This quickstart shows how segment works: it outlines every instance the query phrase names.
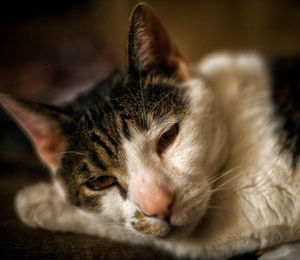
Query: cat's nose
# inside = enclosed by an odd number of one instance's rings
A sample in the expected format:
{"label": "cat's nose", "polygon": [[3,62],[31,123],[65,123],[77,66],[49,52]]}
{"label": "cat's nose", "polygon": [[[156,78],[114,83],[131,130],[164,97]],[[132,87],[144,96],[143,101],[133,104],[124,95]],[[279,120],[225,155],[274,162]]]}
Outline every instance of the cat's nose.
{"label": "cat's nose", "polygon": [[156,184],[148,184],[144,183],[143,187],[139,187],[139,192],[137,192],[137,201],[141,209],[146,216],[152,217],[156,217],[162,220],[166,220],[170,217],[171,213],[171,206],[173,202],[174,197],[173,193],[169,191],[166,187]]}

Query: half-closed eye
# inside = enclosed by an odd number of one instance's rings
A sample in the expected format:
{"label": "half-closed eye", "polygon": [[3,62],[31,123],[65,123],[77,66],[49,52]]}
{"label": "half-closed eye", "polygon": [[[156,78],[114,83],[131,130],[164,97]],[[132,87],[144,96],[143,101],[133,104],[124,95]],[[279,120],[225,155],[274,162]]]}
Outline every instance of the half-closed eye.
{"label": "half-closed eye", "polygon": [[96,179],[88,181],[85,183],[87,187],[93,190],[99,191],[102,190],[109,188],[117,184],[118,184],[118,182],[116,178],[111,176],[101,176]]}
{"label": "half-closed eye", "polygon": [[177,136],[179,132],[179,127],[178,123],[177,123],[172,126],[172,127],[162,134],[158,142],[157,147],[157,153],[160,155],[173,143]]}

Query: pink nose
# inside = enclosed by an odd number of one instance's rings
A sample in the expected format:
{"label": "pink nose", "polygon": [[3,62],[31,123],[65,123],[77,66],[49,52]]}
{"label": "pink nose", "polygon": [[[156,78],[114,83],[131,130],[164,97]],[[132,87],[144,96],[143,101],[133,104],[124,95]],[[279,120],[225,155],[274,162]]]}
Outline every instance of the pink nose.
{"label": "pink nose", "polygon": [[170,215],[171,211],[170,207],[173,201],[174,196],[167,188],[160,185],[155,184],[151,183],[146,183],[144,182],[142,186],[137,188],[136,193],[136,199],[140,207],[144,214],[150,217],[156,217],[162,220],[166,220]]}

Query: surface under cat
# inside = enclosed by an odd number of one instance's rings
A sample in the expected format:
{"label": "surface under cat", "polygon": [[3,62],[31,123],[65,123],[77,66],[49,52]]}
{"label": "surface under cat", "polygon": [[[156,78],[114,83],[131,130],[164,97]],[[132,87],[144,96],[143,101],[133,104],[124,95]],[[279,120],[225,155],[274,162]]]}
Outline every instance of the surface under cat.
{"label": "surface under cat", "polygon": [[300,239],[300,173],[299,166],[300,144],[300,108],[298,99],[300,92],[300,63],[298,59],[268,59],[255,53],[216,53],[203,58],[196,66],[189,67],[150,7],[140,3],[132,12],[129,25],[126,66],[98,84],[91,92],[60,108],[42,104],[5,94],[0,94],[0,103],[27,134],[41,159],[49,168],[52,178],[52,183],[39,183],[21,190],[16,197],[16,210],[21,220],[28,225],[55,231],[69,231],[95,235],[129,243],[153,245],[177,255],[203,259],[223,259],[242,253],[268,249],[275,246],[276,250],[264,254],[260,259],[297,259],[300,253],[299,245],[290,243]]}

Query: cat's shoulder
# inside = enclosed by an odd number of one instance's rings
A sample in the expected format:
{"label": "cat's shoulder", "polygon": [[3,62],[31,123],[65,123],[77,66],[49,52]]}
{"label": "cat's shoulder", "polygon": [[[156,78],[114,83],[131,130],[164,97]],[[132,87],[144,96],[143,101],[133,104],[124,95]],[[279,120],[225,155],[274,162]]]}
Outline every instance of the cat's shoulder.
{"label": "cat's shoulder", "polygon": [[264,112],[269,106],[273,114],[271,121],[276,120],[277,124],[276,133],[279,134],[279,142],[282,148],[280,150],[288,151],[291,155],[293,167],[296,167],[300,154],[300,105],[299,101],[300,91],[300,56],[281,56],[273,57],[253,52],[234,53],[226,52],[219,52],[204,57],[197,65],[197,71],[219,95],[224,100],[229,100],[229,104],[233,101],[232,96],[241,103],[249,105],[244,106],[245,111],[252,111],[255,106],[254,100],[265,100],[262,107],[258,104],[257,108]]}
{"label": "cat's shoulder", "polygon": [[228,73],[243,76],[243,74],[256,73],[260,73],[265,71],[266,65],[266,61],[265,57],[261,54],[257,52],[230,52],[222,51],[220,52],[216,52],[205,56],[198,62],[196,66],[196,70],[203,76],[208,77],[218,76],[222,74]]}
{"label": "cat's shoulder", "polygon": [[234,73],[239,76],[244,76],[249,74],[253,76],[253,73],[264,73],[268,75],[270,79],[270,83],[275,87],[283,85],[287,85],[293,89],[293,91],[299,91],[300,73],[300,56],[270,56],[257,52],[252,51],[240,52],[230,52],[222,51],[206,55],[196,64],[196,71],[206,77],[212,77],[227,73]]}

